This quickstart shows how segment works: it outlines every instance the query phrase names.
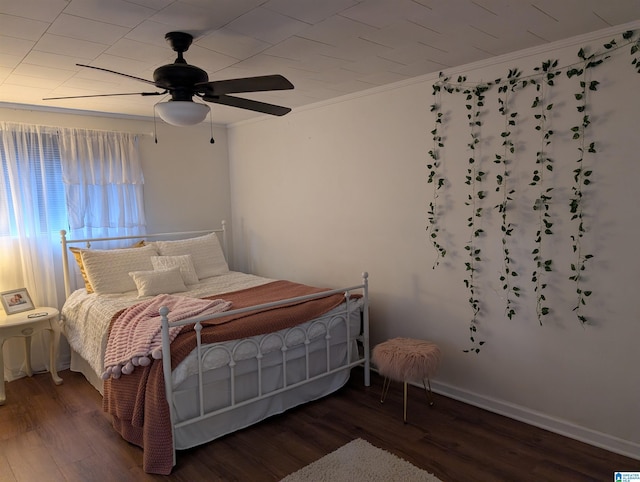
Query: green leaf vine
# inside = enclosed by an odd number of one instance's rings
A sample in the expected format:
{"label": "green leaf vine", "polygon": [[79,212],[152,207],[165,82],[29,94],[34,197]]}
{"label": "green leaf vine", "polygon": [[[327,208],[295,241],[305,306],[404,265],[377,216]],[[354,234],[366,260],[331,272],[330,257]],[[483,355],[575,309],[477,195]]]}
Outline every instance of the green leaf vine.
{"label": "green leaf vine", "polygon": [[[431,201],[429,202],[427,231],[429,231],[430,240],[437,253],[437,257],[432,267],[434,269],[446,254],[446,250],[439,240],[440,228],[438,222],[438,204],[439,192],[444,186],[446,181],[441,172],[440,148],[444,148],[443,140],[439,129],[442,124],[442,120],[443,114],[441,110],[441,84],[433,84],[433,91],[434,101],[431,107],[431,111],[435,116],[434,127],[431,132],[433,144],[432,148],[428,152],[430,160],[427,166],[429,172],[427,182],[433,185],[433,192]],[[449,79],[444,78],[445,82]]]}
{"label": "green leaf vine", "polygon": [[547,60],[533,70],[542,74],[540,79],[533,79],[529,81],[536,86],[536,95],[531,107],[539,112],[533,116],[539,121],[534,128],[541,133],[541,148],[536,154],[536,168],[533,173],[530,185],[539,187],[538,196],[534,202],[533,209],[538,215],[538,227],[535,237],[535,246],[532,252],[535,267],[531,277],[536,295],[536,313],[538,321],[542,325],[542,319],[550,313],[550,309],[546,304],[545,290],[548,284],[544,281],[546,273],[553,271],[552,260],[544,258],[543,253],[544,238],[553,235],[553,224],[550,211],[553,187],[549,187],[546,178],[554,169],[554,161],[547,155],[554,131],[550,127],[550,117],[554,104],[546,102],[545,86],[553,86],[557,77],[561,71],[557,70],[558,60]]}
{"label": "green leaf vine", "polygon": [[[469,186],[470,190],[466,204],[472,209],[467,220],[470,231],[470,238],[465,247],[469,258],[465,263],[467,276],[464,283],[469,292],[469,302],[472,312],[472,317],[469,324],[471,348],[463,351],[478,353],[485,341],[477,340],[478,322],[480,311],[480,301],[477,295],[476,274],[479,264],[482,260],[481,255],[481,250],[478,246],[477,240],[484,232],[479,223],[482,213],[481,201],[486,197],[486,193],[481,186],[487,175],[479,166],[480,158],[476,159],[477,153],[476,148],[479,142],[479,132],[482,126],[481,115],[481,108],[484,107],[485,92],[490,88],[490,84],[481,84],[469,90],[465,90],[467,102],[466,106],[469,123],[471,140],[468,144],[471,154],[468,160],[468,165],[465,183]],[[466,78],[460,77],[457,82],[464,82]]]}
{"label": "green leaf vine", "polygon": [[640,52],[640,36],[634,40],[633,37],[635,32],[631,31],[626,31],[623,35],[623,40],[628,40],[631,47],[630,53],[633,58],[632,63],[637,71],[640,75],[640,55],[635,56]]}
{"label": "green leaf vine", "polygon": [[[575,282],[577,299],[574,309],[578,320],[585,325],[588,321],[582,309],[586,302],[586,298],[591,295],[591,291],[583,288],[582,284],[587,262],[594,255],[584,253],[582,247],[582,240],[586,231],[584,217],[584,190],[591,182],[592,170],[584,167],[585,155],[597,153],[594,141],[587,145],[586,136],[587,129],[591,123],[588,111],[588,93],[597,91],[599,81],[588,81],[588,71],[604,62],[608,57],[587,56],[582,47],[577,54],[583,64],[580,68],[576,67],[568,69],[566,73],[568,78],[576,77],[580,79],[579,83],[580,89],[575,95],[577,102],[577,110],[581,115],[581,123],[571,128],[573,140],[577,140],[579,154],[573,174],[574,183],[572,187],[572,196],[569,201],[571,220],[576,223],[576,234],[572,235],[572,248],[575,258],[570,267],[572,274],[569,279]],[[608,43],[604,44],[605,49],[614,48],[617,44],[615,39]]]}
{"label": "green leaf vine", "polygon": [[503,84],[499,78],[496,82],[499,86],[498,92],[502,95],[498,97],[499,113],[504,117],[504,128],[500,135],[503,140],[502,145],[502,154],[495,154],[495,163],[502,166],[502,171],[496,175],[497,186],[496,192],[502,192],[502,201],[495,207],[501,215],[501,244],[503,263],[502,271],[499,278],[506,296],[505,314],[510,320],[516,315],[514,298],[520,297],[520,289],[512,280],[519,275],[512,267],[513,260],[510,255],[508,239],[512,236],[514,228],[508,219],[508,213],[514,190],[509,184],[511,158],[515,153],[515,146],[512,136],[512,130],[516,125],[517,113],[510,110],[509,95],[517,85],[521,72],[517,69],[510,69],[507,78],[507,82]]}

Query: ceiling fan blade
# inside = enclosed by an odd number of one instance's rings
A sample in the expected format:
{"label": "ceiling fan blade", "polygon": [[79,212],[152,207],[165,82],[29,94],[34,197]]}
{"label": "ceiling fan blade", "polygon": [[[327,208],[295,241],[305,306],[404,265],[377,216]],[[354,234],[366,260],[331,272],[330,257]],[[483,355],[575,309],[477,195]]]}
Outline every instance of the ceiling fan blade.
{"label": "ceiling fan blade", "polygon": [[57,100],[64,99],[87,98],[100,97],[117,96],[136,95],[147,96],[164,95],[169,92],[165,91],[163,92],[145,92],[125,93],[103,94],[86,95],[78,96],[74,96],[52,97],[44,98],[41,100]]}
{"label": "ceiling fan blade", "polygon": [[214,81],[204,83],[200,83],[195,85],[196,90],[206,95],[220,95],[232,93],[254,92],[280,90],[288,90],[294,88],[293,84],[281,75],[271,75]]}
{"label": "ceiling fan blade", "polygon": [[111,70],[104,68],[89,65],[83,64],[76,64],[77,66],[99,70],[111,73],[129,78],[143,82],[153,85],[156,85],[154,81],[149,80],[126,74]]}
{"label": "ceiling fan blade", "polygon": [[206,96],[202,97],[205,101],[254,111],[277,116],[282,116],[291,111],[291,108],[270,104],[253,100],[224,95]]}

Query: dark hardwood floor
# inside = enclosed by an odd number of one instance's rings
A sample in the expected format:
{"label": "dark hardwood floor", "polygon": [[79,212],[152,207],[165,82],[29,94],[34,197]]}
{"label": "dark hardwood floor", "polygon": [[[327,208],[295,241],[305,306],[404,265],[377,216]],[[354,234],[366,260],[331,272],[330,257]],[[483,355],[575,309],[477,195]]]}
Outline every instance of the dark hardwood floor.
{"label": "dark hardwood floor", "polygon": [[143,480],[208,481],[276,481],[356,438],[362,438],[405,459],[445,481],[563,481],[612,481],[614,471],[640,471],[640,461],[614,454],[435,394],[435,406],[429,409],[424,390],[409,386],[409,424],[402,423],[402,387],[394,383],[384,404],[380,404],[381,378],[373,373],[371,388],[363,387],[361,370],[355,369],[349,384],[335,394],[267,420],[257,425],[194,449],[178,452],[177,465],[170,477],[148,475],[142,471],[142,451],[125,442],[112,430],[109,418],[101,411],[101,397],[78,373],[60,372],[65,384],[56,387],[47,373],[6,384],[7,402],[0,409],[0,481],[139,481]]}

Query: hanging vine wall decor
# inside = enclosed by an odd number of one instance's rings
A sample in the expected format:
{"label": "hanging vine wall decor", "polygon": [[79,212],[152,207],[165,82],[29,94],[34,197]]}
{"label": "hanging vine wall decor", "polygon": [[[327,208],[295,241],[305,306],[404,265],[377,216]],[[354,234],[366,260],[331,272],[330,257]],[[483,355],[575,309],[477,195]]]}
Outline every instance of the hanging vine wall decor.
{"label": "hanging vine wall decor", "polygon": [[561,73],[556,69],[558,60],[546,60],[541,67],[537,67],[533,70],[541,73],[541,79],[532,79],[530,83],[536,87],[537,93],[531,107],[539,111],[533,116],[539,123],[534,127],[540,134],[540,149],[536,154],[536,167],[533,173],[531,185],[539,188],[539,194],[533,205],[533,210],[538,214],[538,226],[535,236],[535,247],[532,252],[535,265],[531,278],[536,296],[536,312],[539,323],[542,324],[542,318],[549,314],[550,310],[546,303],[545,290],[548,284],[544,282],[545,274],[553,270],[551,259],[544,259],[544,238],[553,235],[553,223],[550,211],[553,187],[546,180],[546,176],[553,171],[554,165],[553,161],[548,155],[549,147],[554,132],[550,127],[550,118],[553,107],[553,103],[546,102],[545,87],[552,87],[555,83],[555,78]]}
{"label": "hanging vine wall decor", "polygon": [[[482,184],[485,180],[486,174],[479,164],[480,158],[476,156],[476,148],[479,143],[480,131],[482,126],[481,115],[481,108],[484,107],[485,93],[490,87],[486,85],[479,85],[472,89],[464,91],[467,102],[466,106],[470,132],[470,140],[467,146],[471,152],[469,159],[465,184],[469,185],[469,190],[466,205],[470,207],[470,212],[466,222],[470,232],[469,239],[464,248],[467,252],[468,259],[465,263],[467,276],[464,281],[466,287],[469,292],[468,301],[472,311],[472,316],[469,327],[472,346],[468,351],[479,352],[480,348],[485,342],[476,339],[478,330],[478,319],[480,311],[480,301],[478,297],[476,281],[476,273],[482,260],[481,255],[481,250],[477,243],[478,239],[484,232],[480,225],[483,208],[481,204],[487,193],[482,188]],[[467,79],[461,78],[463,82]]]}
{"label": "hanging vine wall decor", "polygon": [[[494,133],[485,133],[482,118],[485,107],[485,93],[497,87],[498,113],[504,121],[500,135],[502,146],[494,156],[494,163],[500,168],[495,177],[501,201],[494,207],[500,215],[502,266],[499,278],[505,297],[505,316],[511,320],[516,314],[515,299],[520,297],[523,289],[514,281],[518,275],[509,242],[514,229],[508,214],[516,196],[517,183],[511,182],[511,165],[518,152],[513,134],[517,123],[526,122],[527,117],[515,110],[514,98],[533,87],[535,91],[530,116],[539,140],[539,147],[535,155],[535,165],[528,186],[538,191],[531,207],[536,220],[535,239],[532,254],[533,267],[531,276],[532,288],[535,295],[536,315],[540,325],[551,312],[546,299],[547,278],[554,270],[554,261],[545,253],[548,242],[554,234],[554,220],[562,216],[559,206],[554,206],[554,161],[549,155],[554,132],[552,127],[555,87],[564,71],[568,79],[577,79],[579,87],[574,95],[581,121],[568,129],[577,144],[578,157],[572,169],[573,184],[567,213],[574,228],[570,238],[574,258],[570,264],[571,275],[569,279],[575,284],[576,303],[573,309],[582,325],[588,324],[588,318],[584,313],[586,299],[593,293],[584,287],[587,264],[595,255],[584,252],[583,242],[586,232],[585,194],[593,181],[594,168],[587,166],[587,160],[594,163],[597,141],[591,141],[589,103],[591,93],[597,91],[599,82],[590,79],[590,70],[606,62],[614,51],[630,48],[632,66],[640,74],[640,38],[635,31],[627,31],[603,45],[605,51],[588,55],[587,48],[580,48],[575,64],[560,67],[557,60],[546,60],[529,75],[524,77],[519,69],[510,69],[506,78],[489,82],[469,83],[465,76],[460,76],[455,83],[442,74],[433,87],[434,100],[431,109],[435,116],[435,127],[431,132],[433,144],[427,165],[429,172],[427,183],[434,183],[433,198],[429,205],[428,218],[431,241],[437,253],[434,269],[447,253],[440,240],[442,233],[438,218],[446,213],[439,211],[437,200],[442,190],[451,185],[442,175],[442,158],[444,118],[442,106],[444,94],[465,94],[470,139],[467,144],[469,155],[464,182],[467,186],[467,195],[469,239],[464,246],[466,252],[464,284],[469,294],[468,300],[472,313],[469,329],[472,347],[463,351],[477,353],[485,342],[478,339],[478,330],[481,305],[477,278],[483,257],[478,241],[485,234],[481,222],[483,202],[488,193],[483,187],[488,174],[481,166],[482,159],[476,151],[483,138],[490,138]],[[518,266],[524,266],[525,262],[518,260]]]}
{"label": "hanging vine wall decor", "polygon": [[498,99],[500,115],[504,117],[504,127],[500,135],[503,140],[501,154],[496,154],[494,162],[502,166],[502,170],[496,175],[497,186],[496,191],[502,193],[501,202],[495,206],[501,217],[501,245],[503,261],[503,267],[500,276],[500,281],[506,296],[505,314],[511,320],[516,314],[514,298],[520,297],[520,287],[514,284],[513,279],[519,275],[513,268],[513,260],[510,255],[509,240],[513,233],[514,228],[508,218],[508,214],[515,190],[511,186],[509,180],[511,174],[510,167],[512,160],[511,156],[515,156],[515,145],[512,135],[512,130],[516,125],[517,112],[511,112],[509,100],[509,94],[514,91],[521,73],[518,69],[513,69],[508,72],[507,83],[498,86],[499,95]]}
{"label": "hanging vine wall decor", "polygon": [[[577,102],[577,110],[582,116],[582,122],[578,125],[571,128],[573,139],[577,141],[579,154],[574,171],[574,182],[570,204],[571,220],[577,223],[576,234],[572,235],[572,249],[575,255],[575,260],[571,265],[572,276],[569,278],[576,283],[577,300],[574,309],[581,323],[587,323],[587,319],[583,312],[583,307],[586,303],[586,298],[591,295],[591,291],[583,288],[582,284],[583,278],[582,273],[586,268],[587,261],[592,258],[592,254],[583,253],[581,241],[586,231],[584,217],[584,189],[591,183],[590,179],[593,171],[584,167],[586,154],[596,154],[595,142],[587,143],[586,139],[587,129],[591,123],[589,114],[587,110],[588,104],[588,91],[597,91],[598,81],[588,81],[588,73],[590,69],[603,63],[607,57],[596,59],[592,56],[587,56],[584,50],[580,49],[578,56],[585,62],[581,68],[574,67],[566,71],[569,78],[576,76],[580,78],[580,89],[575,95]],[[616,44],[615,39],[604,47],[611,48]]]}
{"label": "hanging vine wall decor", "polygon": [[[438,237],[440,229],[437,222],[439,213],[438,194],[439,190],[444,186],[445,180],[440,171],[440,149],[444,147],[443,139],[440,134],[439,127],[442,123],[443,114],[441,110],[441,86],[437,84],[433,86],[434,103],[430,107],[435,116],[434,127],[431,132],[433,145],[429,152],[430,162],[426,165],[429,170],[428,183],[434,184],[432,198],[429,203],[428,214],[428,224],[427,231],[430,231],[431,242],[437,252],[437,257],[432,268],[435,268],[439,263],[440,258],[446,256],[446,250],[442,245]],[[442,79],[446,82],[449,79]]]}

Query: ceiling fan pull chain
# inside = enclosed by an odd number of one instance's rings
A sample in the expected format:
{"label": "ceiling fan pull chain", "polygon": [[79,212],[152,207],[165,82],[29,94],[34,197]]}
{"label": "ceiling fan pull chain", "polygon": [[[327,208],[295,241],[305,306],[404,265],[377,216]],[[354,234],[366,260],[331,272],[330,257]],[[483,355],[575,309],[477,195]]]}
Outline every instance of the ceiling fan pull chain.
{"label": "ceiling fan pull chain", "polygon": [[154,123],[154,138],[155,144],[158,144],[157,132],[157,128],[156,109],[156,104],[153,109]]}
{"label": "ceiling fan pull chain", "polygon": [[213,135],[213,125],[212,114],[211,110],[209,114],[210,118],[210,122],[211,134],[210,143],[212,144],[216,143],[215,142]]}

